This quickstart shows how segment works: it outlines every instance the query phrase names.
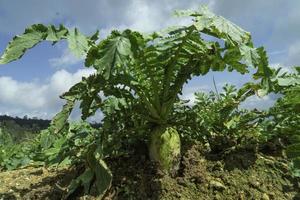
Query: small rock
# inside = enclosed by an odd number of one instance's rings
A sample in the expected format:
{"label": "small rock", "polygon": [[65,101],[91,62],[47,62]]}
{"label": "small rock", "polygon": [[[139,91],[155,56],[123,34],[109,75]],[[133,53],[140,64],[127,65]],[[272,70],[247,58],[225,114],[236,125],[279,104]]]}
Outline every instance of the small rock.
{"label": "small rock", "polygon": [[211,180],[209,184],[211,185],[209,186],[219,191],[224,191],[222,190],[226,189],[226,186],[222,183],[214,180]]}
{"label": "small rock", "polygon": [[177,180],[178,184],[183,186],[186,187],[187,185],[186,180],[185,182],[184,178],[178,178]]}
{"label": "small rock", "polygon": [[246,200],[245,194],[242,190],[239,194],[239,198],[237,199],[242,200]]}
{"label": "small rock", "polygon": [[220,194],[216,194],[214,198],[216,200],[222,200],[223,199]]}
{"label": "small rock", "polygon": [[250,181],[250,185],[254,188],[259,188],[261,184],[259,184],[261,183],[255,180],[251,180],[253,181]]}
{"label": "small rock", "polygon": [[263,194],[261,199],[264,200],[270,200],[269,196],[265,193]]}
{"label": "small rock", "polygon": [[181,193],[180,192],[176,192],[175,195],[178,199],[179,198],[181,197]]}
{"label": "small rock", "polygon": [[273,192],[269,193],[270,200],[271,199],[275,199],[276,195],[274,192]]}

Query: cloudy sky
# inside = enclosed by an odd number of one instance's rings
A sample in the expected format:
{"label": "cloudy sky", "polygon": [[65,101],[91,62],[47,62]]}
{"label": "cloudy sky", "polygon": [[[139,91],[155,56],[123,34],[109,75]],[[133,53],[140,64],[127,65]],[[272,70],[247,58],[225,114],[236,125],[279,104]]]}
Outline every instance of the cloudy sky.
{"label": "cloudy sky", "polygon": [[[57,24],[62,23],[69,27],[78,27],[84,34],[90,34],[99,29],[102,36],[106,35],[113,29],[120,29],[129,28],[145,32],[158,30],[172,24],[181,23],[178,19],[172,17],[172,12],[177,9],[195,9],[202,4],[208,5],[212,11],[232,21],[251,33],[255,46],[265,46],[269,56],[270,66],[276,66],[281,65],[287,69],[291,66],[300,64],[300,0],[253,0],[249,1],[233,0],[129,0],[43,0],[28,0],[24,1],[12,0],[0,0],[0,49],[1,55],[7,44],[14,35],[22,33],[26,27],[34,23]],[[22,59],[0,67],[0,114],[7,114],[21,117],[25,115],[43,118],[51,118],[60,108],[62,104],[58,97],[62,93],[68,90],[70,86],[81,80],[81,76],[88,76],[93,71],[84,67],[82,61],[71,55],[64,42],[53,46],[49,43],[41,43],[27,53]],[[212,76],[214,76],[219,87],[226,83],[231,83],[240,86],[246,81],[251,80],[250,76],[243,76],[233,73],[209,73],[207,76],[193,79],[184,89],[184,97],[192,99],[192,92],[202,90],[207,91],[213,88]],[[272,104],[274,97],[270,96],[261,99],[254,97],[247,102],[248,107],[255,107],[262,108]]]}

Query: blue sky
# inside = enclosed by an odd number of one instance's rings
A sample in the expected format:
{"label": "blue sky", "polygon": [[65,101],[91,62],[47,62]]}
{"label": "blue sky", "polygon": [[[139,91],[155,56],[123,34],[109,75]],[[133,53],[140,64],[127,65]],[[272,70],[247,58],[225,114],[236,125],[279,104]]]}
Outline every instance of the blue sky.
{"label": "blue sky", "polygon": [[[300,65],[300,0],[267,0],[263,1],[255,0],[248,1],[234,0],[151,0],[87,0],[83,1],[77,0],[28,0],[24,1],[10,0],[0,0],[0,49],[1,55],[7,44],[14,35],[22,33],[26,27],[34,23],[55,24],[62,23],[69,27],[78,27],[84,34],[91,34],[98,28],[103,37],[113,29],[120,29],[129,28],[145,32],[154,31],[182,21],[172,17],[172,11],[176,9],[195,9],[202,4],[208,5],[212,11],[232,21],[251,33],[255,46],[264,46],[267,50],[271,66],[281,66],[288,70],[294,65]],[[71,55],[65,43],[60,43],[54,46],[49,43],[41,43],[26,53],[22,59],[0,67],[0,114],[5,114],[21,116],[27,115],[43,118],[51,118],[60,108],[63,102],[57,97],[72,85],[80,80],[82,76],[87,76],[93,72],[91,69],[84,68],[81,60]],[[247,81],[251,80],[251,76],[242,76],[235,73],[210,73],[206,76],[194,79],[184,87],[184,98],[193,100],[192,92],[202,90],[207,91],[213,88],[212,76],[216,79],[219,88],[226,83],[231,83],[239,86]],[[274,96],[268,96],[261,99],[254,97],[250,98],[247,102],[248,107],[264,108],[274,103]]]}

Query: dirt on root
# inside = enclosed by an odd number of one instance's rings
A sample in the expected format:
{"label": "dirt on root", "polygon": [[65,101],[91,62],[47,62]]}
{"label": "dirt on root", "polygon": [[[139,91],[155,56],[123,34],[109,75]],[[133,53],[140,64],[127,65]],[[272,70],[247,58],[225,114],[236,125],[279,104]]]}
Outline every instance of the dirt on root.
{"label": "dirt on root", "polygon": [[[212,154],[204,149],[202,145],[195,144],[183,149],[181,165],[180,169],[176,177],[165,176],[157,170],[145,155],[137,151],[131,155],[119,157],[115,159],[106,160],[112,170],[113,176],[113,181],[112,186],[107,192],[104,199],[109,200],[115,199],[128,200],[134,199],[149,200],[174,200],[178,199],[185,200],[208,200],[212,199],[229,200],[283,200],[300,199],[300,184],[299,179],[293,178],[290,173],[288,167],[288,163],[283,157],[275,157],[260,153],[250,152],[239,148],[221,156]],[[48,170],[41,168],[29,168],[24,169],[0,173],[0,200],[5,199],[62,199],[65,193],[64,188],[74,176],[74,171],[63,169],[56,170],[52,169]],[[83,196],[78,194],[74,199],[97,199],[97,197],[91,196]]]}

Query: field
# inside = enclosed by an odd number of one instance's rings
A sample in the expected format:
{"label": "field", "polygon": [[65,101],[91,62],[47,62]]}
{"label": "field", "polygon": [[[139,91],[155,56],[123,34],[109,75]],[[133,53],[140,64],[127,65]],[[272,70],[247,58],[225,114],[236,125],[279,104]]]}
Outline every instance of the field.
{"label": "field", "polygon": [[[183,146],[181,166],[176,177],[167,177],[158,172],[140,148],[146,148],[140,144],[133,145],[130,150],[130,154],[120,156],[114,159],[109,159],[105,160],[114,175],[111,188],[107,192],[104,199],[297,199],[299,194],[299,178],[292,176],[289,170],[289,161],[282,156],[282,149],[279,148],[273,149],[266,145],[260,147],[261,151],[253,152],[242,149],[238,149],[225,155],[215,154],[200,143],[195,144],[184,144]],[[68,184],[75,178],[78,170],[65,167],[56,168],[51,166],[50,168],[29,166],[19,169],[0,173],[0,183],[2,186],[0,190],[0,198],[5,199],[61,199],[66,193]],[[97,199],[95,191],[88,195],[84,195],[82,191],[75,194],[70,199]]]}

